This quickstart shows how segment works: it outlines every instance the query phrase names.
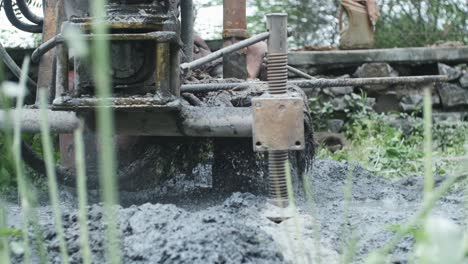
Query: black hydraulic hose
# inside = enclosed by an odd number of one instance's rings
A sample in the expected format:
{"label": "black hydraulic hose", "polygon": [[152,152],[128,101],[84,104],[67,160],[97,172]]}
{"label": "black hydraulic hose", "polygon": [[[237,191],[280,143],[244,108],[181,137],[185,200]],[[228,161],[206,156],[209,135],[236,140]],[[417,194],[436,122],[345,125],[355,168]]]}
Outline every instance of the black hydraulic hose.
{"label": "black hydraulic hose", "polygon": [[[17,78],[20,78],[21,73],[21,69],[9,55],[1,43],[0,44],[0,58],[4,63],[11,71]],[[33,80],[28,77],[27,80],[27,86],[29,87],[33,87],[33,88],[37,87],[37,85]]]}
{"label": "black hydraulic hose", "polygon": [[26,0],[16,0],[17,5],[19,8],[24,17],[35,24],[42,26],[43,22],[43,18],[33,13],[26,2]]}
{"label": "black hydraulic hose", "polygon": [[36,50],[32,53],[31,60],[33,63],[38,63],[43,55],[55,47],[60,43],[63,42],[63,39],[61,34],[59,34],[54,37],[41,44]]}
{"label": "black hydraulic hose", "polygon": [[25,23],[18,19],[14,11],[13,7],[12,0],[4,0],[3,3],[4,3],[4,7],[5,13],[7,17],[11,24],[20,30],[32,33],[42,33],[42,27],[41,25],[33,24],[29,24]]}

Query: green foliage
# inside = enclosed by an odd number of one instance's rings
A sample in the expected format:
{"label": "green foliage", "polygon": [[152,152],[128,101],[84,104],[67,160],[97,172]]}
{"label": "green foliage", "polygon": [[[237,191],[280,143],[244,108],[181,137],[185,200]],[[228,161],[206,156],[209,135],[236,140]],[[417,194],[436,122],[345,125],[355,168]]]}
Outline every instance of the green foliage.
{"label": "green foliage", "polygon": [[[382,0],[378,2],[382,15],[376,24],[376,47],[381,48],[419,46],[431,45],[438,41],[455,41],[468,42],[468,6],[464,0],[432,0],[426,1],[404,0]],[[248,0],[247,2],[249,11],[248,26],[250,33],[256,33],[266,31],[265,15],[269,13],[283,12],[288,14],[288,25],[294,31],[290,42],[293,47],[298,47],[318,45],[336,45],[339,39],[338,24],[338,10],[341,1],[337,0],[330,1],[318,0],[314,1],[308,0],[276,0],[272,1]],[[205,0],[201,6],[206,6],[223,3],[219,0]]]}
{"label": "green foliage", "polygon": [[328,44],[334,44],[338,34],[337,29],[337,8],[339,1],[325,1],[321,0],[317,1],[305,0],[277,0],[273,1],[251,0],[247,0],[248,6],[252,11],[248,18],[248,28],[251,33],[266,32],[266,23],[265,16],[269,13],[288,13],[288,25],[292,30],[292,38],[290,38],[290,45],[294,47],[298,47],[316,45],[321,45],[325,42]]}
{"label": "green foliage", "polygon": [[[334,153],[330,153],[327,149],[321,148],[318,153],[318,157],[330,157],[337,160],[356,160],[368,170],[386,177],[400,177],[412,175],[423,175],[423,159],[424,155],[423,146],[423,126],[422,119],[402,114],[398,118],[402,120],[412,120],[413,126],[410,131],[405,132],[388,122],[396,117],[388,115],[375,113],[366,102],[365,96],[349,95],[349,109],[347,109],[347,116],[348,120],[345,126],[345,134],[349,144],[342,149]],[[468,122],[451,123],[440,122],[433,125],[433,148],[435,160],[434,173],[439,174],[456,174],[460,168],[460,160],[454,157],[464,155],[464,143],[468,138]],[[313,122],[324,124],[327,117],[333,116],[333,111],[328,111],[329,107],[325,106],[324,110],[320,111],[313,116],[321,117]],[[316,105],[312,109],[320,109]]]}
{"label": "green foliage", "polygon": [[468,5],[462,0],[437,0],[425,1],[403,0],[387,0],[382,2],[382,16],[376,26],[376,42],[377,47],[395,47],[424,46],[433,44],[438,41],[460,41],[466,43],[468,42]]}
{"label": "green foliage", "polygon": [[4,133],[0,133],[0,150],[1,148],[0,157],[0,189],[5,188],[3,187],[11,186],[16,183],[14,172],[14,166],[11,154],[11,146],[4,141],[6,141]]}

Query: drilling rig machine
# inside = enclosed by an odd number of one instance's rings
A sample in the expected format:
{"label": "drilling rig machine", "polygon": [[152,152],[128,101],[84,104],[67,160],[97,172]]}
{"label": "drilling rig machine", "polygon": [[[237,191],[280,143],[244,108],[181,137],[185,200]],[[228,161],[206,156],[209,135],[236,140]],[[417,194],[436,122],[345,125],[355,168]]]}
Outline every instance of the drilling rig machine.
{"label": "drilling rig machine", "polygon": [[[246,18],[246,0],[224,0],[224,13],[223,48],[197,60],[192,60],[194,11],[192,0],[109,0],[106,6],[108,33],[104,36],[109,42],[111,58],[109,75],[112,82],[112,97],[103,99],[97,95],[92,70],[93,58],[81,58],[72,54],[65,36],[71,32],[80,32],[80,36],[89,42],[96,38],[91,29],[94,18],[90,15],[89,0],[43,0],[44,17],[39,17],[29,10],[25,0],[15,0],[26,21],[18,19],[14,10],[12,0],[4,0],[4,10],[10,22],[18,29],[33,33],[42,33],[42,43],[31,56],[31,62],[39,64],[38,81],[27,79],[31,94],[36,94],[36,90],[46,88],[50,94],[48,118],[51,131],[60,135],[61,164],[56,167],[60,182],[74,185],[74,154],[71,134],[84,120],[88,186],[97,186],[96,154],[99,150],[99,143],[94,136],[96,111],[103,101],[113,112],[115,127],[115,141],[118,160],[118,179],[120,188],[136,190],[151,186],[150,182],[173,177],[177,172],[176,167],[187,167],[189,175],[194,166],[193,157],[205,151],[212,152],[212,184],[214,188],[231,191],[268,191],[271,203],[281,207],[288,207],[287,176],[289,167],[296,179],[311,166],[314,148],[311,117],[307,109],[307,98],[299,87],[328,87],[383,83],[443,81],[445,76],[433,76],[405,78],[335,79],[316,79],[288,65],[288,44],[287,15],[282,13],[267,15],[268,32],[248,37]],[[247,81],[246,47],[265,40],[269,43],[266,58],[267,82]],[[223,57],[223,79],[199,83],[187,83],[191,71]],[[18,115],[10,110],[11,118],[20,118],[22,132],[40,132],[38,104],[34,100]],[[44,171],[44,163],[23,143],[23,159],[35,170]],[[2,48],[0,54],[7,67],[19,77],[20,69]],[[308,79],[288,83],[288,70]],[[215,100],[227,91],[231,96],[231,100]],[[0,113],[0,125],[4,124],[6,112]],[[201,142],[207,139],[211,140],[211,147]]]}

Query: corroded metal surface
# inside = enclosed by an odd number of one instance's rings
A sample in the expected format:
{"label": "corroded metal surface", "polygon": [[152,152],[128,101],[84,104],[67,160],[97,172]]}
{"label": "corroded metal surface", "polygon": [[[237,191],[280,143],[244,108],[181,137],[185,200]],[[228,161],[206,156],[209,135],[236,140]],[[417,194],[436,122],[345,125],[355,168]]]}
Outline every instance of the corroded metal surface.
{"label": "corroded metal surface", "polygon": [[[59,1],[57,0],[47,0],[43,2],[44,17],[43,26],[42,42],[44,43],[48,41],[56,36],[60,30],[59,24],[63,18],[57,17],[61,14],[58,11],[57,7],[60,8]],[[38,76],[37,87],[50,87],[52,83],[54,56],[53,52],[49,52],[44,55],[40,60]],[[38,98],[35,99],[38,100]]]}
{"label": "corroded metal surface", "polygon": [[159,97],[128,96],[124,97],[115,97],[103,99],[94,97],[75,97],[63,96],[55,99],[53,105],[53,109],[60,110],[92,110],[99,106],[99,101],[105,100],[111,108],[118,109],[144,109],[156,111],[167,110],[179,110],[180,106],[179,101],[175,101],[170,99]]}
{"label": "corroded metal surface", "polygon": [[[311,89],[332,87],[345,86],[376,85],[374,84],[400,84],[415,83],[438,82],[443,82],[448,81],[448,77],[444,75],[430,75],[426,76],[415,76],[393,77],[363,78],[335,79],[325,79],[301,80],[292,80],[287,82],[288,85],[294,85],[306,89]],[[184,84],[181,88],[181,92],[190,92],[194,93],[226,90],[230,90],[236,88],[244,88],[253,85],[264,85],[268,82],[247,81],[249,82],[217,82],[201,84]]]}
{"label": "corroded metal surface", "polygon": [[[223,13],[223,46],[227,47],[247,38],[248,36],[247,30],[246,7],[246,0],[224,0]],[[224,54],[223,59],[223,78],[230,78],[247,79],[248,75],[247,68],[246,47],[231,53]]]}
{"label": "corroded metal surface", "polygon": [[256,151],[293,150],[304,150],[304,122],[303,107],[304,103],[302,97],[272,96],[268,96],[257,97],[252,99],[253,125],[253,146]]}

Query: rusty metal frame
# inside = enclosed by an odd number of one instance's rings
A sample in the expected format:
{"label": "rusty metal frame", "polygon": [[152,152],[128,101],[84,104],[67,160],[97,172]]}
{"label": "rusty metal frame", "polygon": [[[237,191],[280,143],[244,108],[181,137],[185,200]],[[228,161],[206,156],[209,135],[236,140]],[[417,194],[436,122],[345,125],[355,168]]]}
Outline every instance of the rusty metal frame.
{"label": "rusty metal frame", "polygon": [[[171,58],[171,55],[178,53],[180,40],[175,32],[161,31],[156,32],[121,34],[109,34],[102,36],[111,41],[138,41],[145,40],[154,42],[156,53],[155,62],[161,67],[156,67],[155,72],[155,91],[159,91],[163,97],[174,99],[171,97],[180,95],[180,84],[178,78],[179,67],[178,60],[179,57]],[[55,98],[53,101],[53,108],[62,110],[73,109],[89,109],[97,106],[97,98],[74,98],[68,91],[68,50],[63,38],[58,38],[57,42],[56,87]],[[111,107],[118,108],[149,108],[152,106],[159,106],[155,109],[160,109],[162,105],[171,101],[155,95],[155,98],[141,98],[133,96],[129,98],[110,98]],[[90,42],[97,35],[89,34],[83,34],[84,38]],[[69,23],[64,23],[63,30],[68,26],[75,26]]]}
{"label": "rusty metal frame", "polygon": [[[223,0],[223,44],[225,48],[249,37],[247,31],[246,8],[246,0]],[[246,58],[246,48],[244,48],[235,52],[223,55],[223,78],[230,78],[247,79],[248,76]]]}

